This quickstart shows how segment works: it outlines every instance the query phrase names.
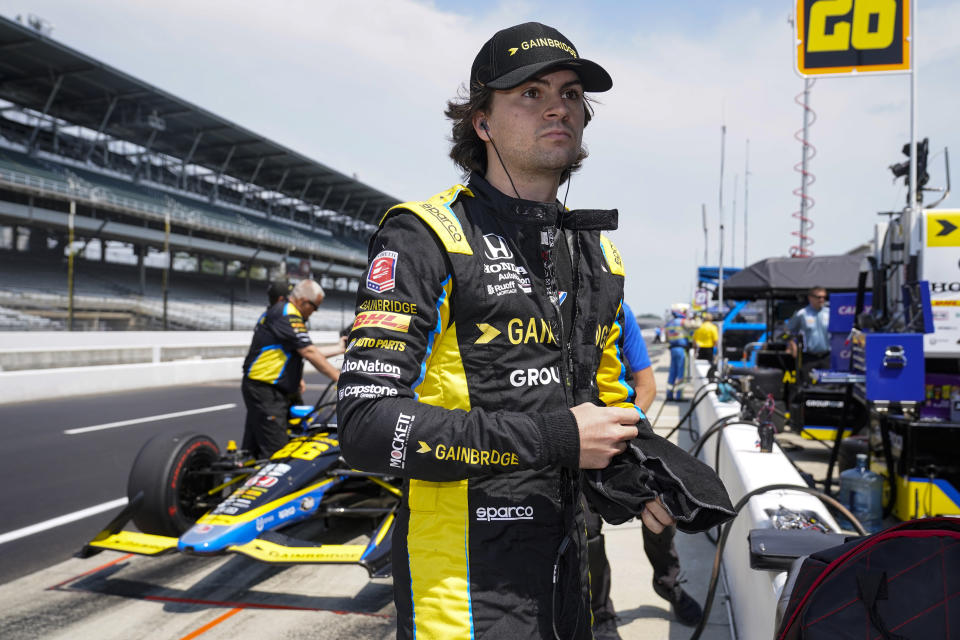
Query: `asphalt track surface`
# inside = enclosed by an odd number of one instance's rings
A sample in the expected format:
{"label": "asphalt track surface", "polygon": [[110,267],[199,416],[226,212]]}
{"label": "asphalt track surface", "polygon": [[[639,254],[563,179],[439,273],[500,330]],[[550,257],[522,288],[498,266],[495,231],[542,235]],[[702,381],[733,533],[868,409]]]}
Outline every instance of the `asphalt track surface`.
{"label": "asphalt track surface", "polygon": [[[391,580],[371,580],[360,566],[271,566],[241,557],[194,558],[175,555],[153,559],[108,551],[82,561],[72,556],[122,508],[130,465],[143,443],[155,434],[191,431],[208,434],[223,448],[229,439],[241,440],[245,411],[237,382],[206,384],[0,406],[0,432],[3,438],[3,462],[0,468],[4,515],[0,528],[0,638],[193,638],[203,634],[207,637],[392,637],[395,632]],[[359,532],[341,528],[335,535],[314,522],[314,533],[335,542],[354,542]],[[305,400],[318,398],[329,380],[318,374],[309,375]],[[285,610],[282,620],[262,615],[263,610]],[[159,617],[148,612],[159,609],[172,614]]]}

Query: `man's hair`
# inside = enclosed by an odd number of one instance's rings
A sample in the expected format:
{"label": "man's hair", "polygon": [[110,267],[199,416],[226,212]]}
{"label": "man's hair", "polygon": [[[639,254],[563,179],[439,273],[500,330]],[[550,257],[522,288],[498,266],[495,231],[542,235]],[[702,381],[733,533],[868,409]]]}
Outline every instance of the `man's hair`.
{"label": "man's hair", "polygon": [[[487,156],[485,143],[477,134],[473,126],[473,118],[479,112],[489,113],[494,91],[483,85],[475,84],[468,90],[462,85],[456,98],[449,100],[444,114],[452,121],[451,139],[452,145],[449,155],[456,165],[462,169],[466,175],[473,171],[484,173],[487,165]],[[588,155],[587,149],[581,145],[578,155],[573,164],[562,172],[559,184],[563,184],[572,173],[580,169],[583,161]],[[584,128],[589,123],[593,116],[592,100],[584,94]]]}
{"label": "man's hair", "polygon": [[321,286],[315,281],[308,279],[304,279],[297,283],[290,294],[290,298],[302,299],[311,301],[315,301],[326,296]]}
{"label": "man's hair", "polygon": [[267,292],[269,306],[273,306],[282,298],[286,300],[294,286],[291,283],[284,279],[285,280],[277,280],[270,283]]}
{"label": "man's hair", "polygon": [[811,296],[820,291],[822,291],[826,294],[826,288],[822,286],[812,286],[808,291],[806,295]]}

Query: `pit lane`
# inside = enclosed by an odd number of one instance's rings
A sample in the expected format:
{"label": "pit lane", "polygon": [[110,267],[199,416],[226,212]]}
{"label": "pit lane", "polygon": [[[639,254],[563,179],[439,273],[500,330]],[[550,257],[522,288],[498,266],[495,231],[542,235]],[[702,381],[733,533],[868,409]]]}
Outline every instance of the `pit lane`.
{"label": "pit lane", "polygon": [[[149,558],[107,551],[85,560],[70,557],[120,509],[113,510],[0,545],[0,639],[61,638],[65,640],[149,638],[192,640],[343,638],[374,639],[395,637],[395,610],[392,600],[392,580],[371,580],[364,569],[356,565],[272,566],[236,556],[205,558],[177,555]],[[143,442],[157,432],[203,431],[222,444],[241,435],[244,410],[235,383],[214,384],[115,395],[0,407],[0,424],[9,444],[16,447],[0,474],[15,500],[10,520],[0,528],[0,534],[123,496],[130,464]],[[615,569],[612,594],[621,619],[620,633],[624,639],[653,637],[684,640],[692,630],[673,621],[668,605],[652,592],[650,566],[643,554],[638,522],[605,528],[608,556]],[[679,536],[676,541],[685,572],[695,577],[686,587],[702,603],[713,549],[703,536]],[[238,404],[236,408],[67,436],[65,430],[230,403]],[[726,640],[730,637],[725,607],[715,605],[703,639]],[[667,369],[658,348],[651,349],[659,385],[663,388]],[[681,405],[667,405],[662,418],[663,429],[674,425]],[[306,398],[316,397],[325,385],[322,376],[312,375]],[[340,542],[353,543],[350,530],[337,527]]]}

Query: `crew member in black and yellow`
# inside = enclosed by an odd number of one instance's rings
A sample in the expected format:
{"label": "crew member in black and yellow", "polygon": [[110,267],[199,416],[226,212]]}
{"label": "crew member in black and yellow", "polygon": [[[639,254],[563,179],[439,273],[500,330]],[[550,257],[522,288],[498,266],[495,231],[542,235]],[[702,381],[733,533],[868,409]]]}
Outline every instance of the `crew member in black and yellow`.
{"label": "crew member in black and yellow", "polygon": [[[369,246],[369,266],[358,292],[357,315],[348,343],[338,389],[339,432],[343,455],[356,468],[404,477],[405,497],[394,525],[393,570],[399,639],[592,638],[589,590],[579,469],[601,469],[635,437],[643,412],[635,406],[622,358],[624,268],[619,252],[600,231],[616,228],[616,210],[568,210],[557,198],[558,188],[583,160],[582,131],[592,115],[583,91],[607,91],[613,84],[605,69],[581,57],[564,35],[540,23],[527,23],[497,32],[482,48],[472,67],[469,95],[449,103],[447,113],[453,123],[453,158],[470,179],[428,200],[400,205],[387,212]],[[640,517],[656,532],[674,521],[658,499],[647,502]]]}
{"label": "crew member in black and yellow", "polygon": [[339,379],[339,372],[311,340],[305,323],[323,301],[324,293],[319,284],[311,280],[301,280],[289,294],[289,299],[276,302],[263,315],[255,328],[251,345],[243,365],[242,393],[247,410],[242,448],[250,452],[257,458],[266,458],[284,446],[287,441],[287,421],[290,405],[301,403],[303,361],[308,360],[320,372],[333,380]]}

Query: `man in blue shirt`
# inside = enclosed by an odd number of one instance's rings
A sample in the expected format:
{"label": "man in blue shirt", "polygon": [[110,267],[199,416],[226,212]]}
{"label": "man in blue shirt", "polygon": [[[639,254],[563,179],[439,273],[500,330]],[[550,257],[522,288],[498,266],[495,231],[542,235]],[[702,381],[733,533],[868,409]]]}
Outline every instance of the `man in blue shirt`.
{"label": "man in blue shirt", "polygon": [[664,326],[665,338],[670,348],[670,369],[668,377],[667,401],[682,401],[682,390],[678,387],[684,380],[686,353],[690,343],[688,333],[684,325],[685,311],[679,305],[675,305],[671,311],[673,318]]}
{"label": "man in blue shirt", "polygon": [[656,384],[653,371],[645,342],[635,317],[628,304],[624,301],[623,308],[625,317],[623,355],[626,362],[632,372],[632,377],[636,395],[635,402],[644,412],[648,411],[656,394]]}
{"label": "man in blue shirt", "polygon": [[[675,527],[667,527],[657,535],[643,525],[642,532],[645,553],[654,570],[653,586],[656,593],[671,603],[675,616],[681,623],[692,626],[698,624],[702,615],[701,607],[680,585],[679,574],[680,570],[679,559],[674,543]],[[585,510],[587,533],[588,560],[590,565],[592,610],[594,621],[593,631],[595,640],[616,640],[620,638],[617,628],[615,607],[610,599],[611,571],[605,552],[604,538],[601,532],[603,520],[589,508]],[[647,412],[656,394],[656,383],[647,348],[635,316],[629,306],[624,301],[623,358],[631,373],[628,379],[632,380],[636,393],[635,404]]]}
{"label": "man in blue shirt", "polygon": [[[812,369],[829,368],[830,358],[830,344],[828,331],[829,321],[829,310],[825,305],[827,293],[823,286],[814,286],[807,292],[808,305],[795,313],[789,321],[787,329],[794,336],[802,335],[802,355],[798,361],[802,376],[798,382],[806,382]],[[799,350],[796,341],[793,337],[788,344],[787,351],[796,358]]]}

